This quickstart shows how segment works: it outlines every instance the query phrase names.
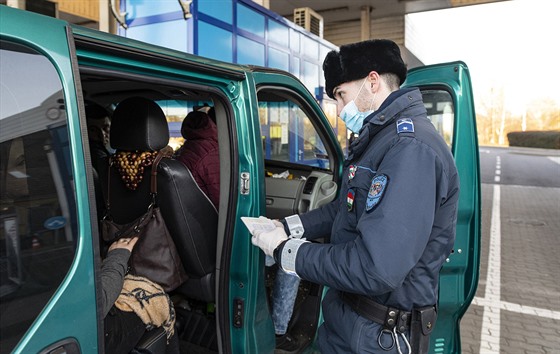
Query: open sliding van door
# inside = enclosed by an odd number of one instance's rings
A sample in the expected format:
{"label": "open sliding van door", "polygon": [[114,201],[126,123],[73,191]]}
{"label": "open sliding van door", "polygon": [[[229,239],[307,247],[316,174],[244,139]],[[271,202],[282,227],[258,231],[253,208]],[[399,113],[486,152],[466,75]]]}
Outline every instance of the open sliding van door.
{"label": "open sliding van door", "polygon": [[78,79],[71,32],[66,22],[4,6],[0,6],[0,202],[0,261],[1,267],[0,288],[0,320],[1,352],[26,353],[65,353],[97,352],[98,344],[92,227],[88,202],[92,187],[91,173],[85,173],[84,153],[81,137],[84,133],[80,119],[77,95]]}
{"label": "open sliding van door", "polygon": [[467,65],[462,62],[453,62],[449,63],[433,65],[410,69],[403,87],[417,87],[421,90],[429,118],[448,144],[454,156],[460,178],[460,195],[455,245],[440,274],[439,289],[438,317],[437,324],[431,338],[430,353],[461,353],[460,332],[460,321],[475,295],[479,274],[481,227],[481,211],[478,144],[476,122],[470,76]]}

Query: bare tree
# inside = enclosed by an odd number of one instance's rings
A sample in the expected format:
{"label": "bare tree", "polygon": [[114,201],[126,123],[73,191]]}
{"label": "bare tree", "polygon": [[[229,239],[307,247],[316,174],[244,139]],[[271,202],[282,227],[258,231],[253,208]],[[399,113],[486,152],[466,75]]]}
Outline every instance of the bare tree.
{"label": "bare tree", "polygon": [[514,131],[541,131],[560,130],[560,102],[549,97],[542,98],[533,101],[526,105],[525,111],[520,113],[515,114],[507,109],[505,92],[503,88],[492,88],[488,93],[479,98],[476,102],[478,137],[480,145],[508,145],[507,133]]}

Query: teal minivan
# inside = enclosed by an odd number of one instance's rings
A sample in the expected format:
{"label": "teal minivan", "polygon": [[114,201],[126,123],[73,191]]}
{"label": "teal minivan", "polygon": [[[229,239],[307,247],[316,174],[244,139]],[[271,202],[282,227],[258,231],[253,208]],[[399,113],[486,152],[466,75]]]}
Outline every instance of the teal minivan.
{"label": "teal minivan", "polygon": [[[182,353],[274,353],[275,340],[268,299],[275,272],[265,265],[263,253],[251,244],[250,235],[239,217],[264,215],[277,218],[314,209],[337,198],[344,156],[343,144],[331,127],[333,102],[318,102],[305,86],[291,74],[268,68],[236,65],[203,58],[69,24],[59,20],[0,6],[0,353],[98,353],[104,351],[103,320],[99,308],[100,239],[99,224],[103,202],[92,161],[84,106],[94,103],[110,110],[128,97],[139,96],[155,101],[164,111],[171,131],[170,145],[176,149],[182,142],[176,128],[188,112],[206,105],[214,108],[219,139],[220,185],[219,206],[210,232],[199,243],[194,238],[188,251],[197,256],[198,268],[187,255],[180,254],[190,280],[170,294],[176,309]],[[431,338],[431,353],[457,353],[461,351],[459,324],[475,293],[478,280],[480,244],[480,190],[477,136],[469,70],[463,62],[456,62],[411,69],[404,86],[420,86],[431,121],[449,144],[462,180],[455,248],[441,271],[438,323]],[[316,330],[322,319],[320,305],[324,287],[306,281],[301,282],[289,331],[302,345],[300,352],[313,353]],[[145,343],[154,343],[158,331],[152,330],[137,347],[158,352]],[[187,185],[177,182],[179,193],[188,193]],[[197,207],[183,210],[195,216]],[[128,134],[136,134],[134,124]]]}

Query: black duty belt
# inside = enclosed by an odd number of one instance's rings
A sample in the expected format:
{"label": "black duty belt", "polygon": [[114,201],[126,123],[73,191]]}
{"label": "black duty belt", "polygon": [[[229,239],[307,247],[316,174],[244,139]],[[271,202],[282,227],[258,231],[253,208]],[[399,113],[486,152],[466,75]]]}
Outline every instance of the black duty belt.
{"label": "black duty belt", "polygon": [[379,324],[383,325],[383,328],[392,331],[394,328],[401,333],[405,333],[410,326],[411,320],[411,312],[404,311],[397,308],[388,307],[378,303],[364,296],[345,292],[341,292],[341,297],[355,312],[361,316]]}

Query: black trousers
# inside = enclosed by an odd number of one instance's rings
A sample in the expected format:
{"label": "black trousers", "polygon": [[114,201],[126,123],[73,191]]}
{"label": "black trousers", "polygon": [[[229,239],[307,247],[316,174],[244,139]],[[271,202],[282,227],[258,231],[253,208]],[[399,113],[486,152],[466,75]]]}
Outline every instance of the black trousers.
{"label": "black trousers", "polygon": [[109,312],[105,319],[105,354],[128,354],[136,345],[146,330],[145,325],[139,317],[133,312],[126,312],[119,310],[113,306]]}
{"label": "black trousers", "polygon": [[[127,354],[133,350],[146,330],[145,325],[139,317],[133,312],[125,312],[113,307],[105,319],[105,354]],[[169,340],[166,350],[166,354],[176,354],[180,353],[178,336],[176,332]]]}

